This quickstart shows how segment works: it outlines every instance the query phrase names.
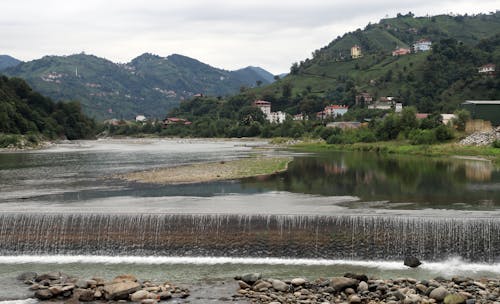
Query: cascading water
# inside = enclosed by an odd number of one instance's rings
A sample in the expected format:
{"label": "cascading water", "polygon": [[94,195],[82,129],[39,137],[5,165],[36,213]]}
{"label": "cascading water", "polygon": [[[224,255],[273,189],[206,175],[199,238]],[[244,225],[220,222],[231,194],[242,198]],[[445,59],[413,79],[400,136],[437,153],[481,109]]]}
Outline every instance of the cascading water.
{"label": "cascading water", "polygon": [[0,255],[39,254],[118,255],[259,257],[315,258],[369,260],[380,260],[399,259],[409,254],[416,255],[427,260],[437,260],[453,257],[459,257],[476,262],[498,262],[500,257],[500,218],[445,218],[435,217],[342,215],[338,216],[264,215],[242,215],[144,214],[137,215],[119,214],[64,214],[2,213],[0,217]]}

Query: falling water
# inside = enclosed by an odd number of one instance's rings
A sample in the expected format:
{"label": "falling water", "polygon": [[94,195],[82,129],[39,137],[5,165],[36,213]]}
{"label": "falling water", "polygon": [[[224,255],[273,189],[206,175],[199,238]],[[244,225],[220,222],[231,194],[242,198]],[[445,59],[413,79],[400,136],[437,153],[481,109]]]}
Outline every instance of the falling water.
{"label": "falling water", "polygon": [[500,255],[500,218],[464,218],[365,216],[346,215],[340,216],[258,215],[223,215],[147,214],[134,215],[122,214],[60,214],[4,213],[0,215],[0,255],[38,254],[115,255],[258,257],[314,258],[367,260],[384,259],[400,259],[406,255],[413,254],[428,260],[438,260],[457,256],[474,262],[498,262]]}

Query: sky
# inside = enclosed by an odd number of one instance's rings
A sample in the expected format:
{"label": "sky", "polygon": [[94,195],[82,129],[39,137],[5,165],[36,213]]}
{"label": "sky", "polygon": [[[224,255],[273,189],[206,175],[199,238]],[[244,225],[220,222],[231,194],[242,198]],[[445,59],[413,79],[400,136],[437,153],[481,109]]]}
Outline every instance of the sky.
{"label": "sky", "polygon": [[472,14],[493,12],[500,8],[498,0],[463,1],[459,0],[448,1],[422,0],[418,1],[396,0],[373,1],[365,0],[340,1],[334,0],[127,0],[4,0],[0,7],[0,54],[7,54],[24,61],[34,60],[47,55],[67,55],[84,52],[117,62],[124,63],[146,52],[164,56],[176,53],[195,58],[216,67],[233,70],[251,65],[263,67],[274,74],[288,72],[292,63],[310,58],[313,51],[326,45],[338,36],[376,22],[385,17],[395,17],[397,13],[413,12],[417,16],[444,14]]}

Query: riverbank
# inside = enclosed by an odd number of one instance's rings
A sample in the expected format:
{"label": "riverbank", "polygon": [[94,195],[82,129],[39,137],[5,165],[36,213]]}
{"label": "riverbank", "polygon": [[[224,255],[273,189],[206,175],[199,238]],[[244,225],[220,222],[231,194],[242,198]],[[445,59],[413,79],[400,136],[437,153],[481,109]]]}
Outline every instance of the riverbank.
{"label": "riverbank", "polygon": [[135,172],[116,176],[118,178],[133,182],[161,184],[180,184],[197,183],[230,180],[274,174],[285,171],[292,160],[292,157],[264,157],[260,156],[258,157],[241,159],[237,160],[224,162],[224,161],[208,163],[202,163],[186,165]]}
{"label": "riverbank", "polygon": [[500,164],[500,149],[489,146],[467,146],[456,143],[451,143],[431,145],[411,145],[405,142],[375,142],[373,143],[336,144],[316,143],[300,143],[289,146],[291,149],[300,151],[309,152],[345,151],[366,151],[379,153],[396,154],[416,155],[427,156],[454,156],[482,158]]}
{"label": "riverbank", "polygon": [[270,304],[289,303],[365,303],[373,304],[378,303],[394,304],[399,303],[415,304],[438,303],[451,304],[500,303],[500,283],[498,279],[485,279],[475,280],[464,277],[455,277],[449,280],[443,278],[439,278],[418,281],[412,278],[387,279],[369,278],[363,274],[346,274],[342,277],[322,278],[313,281],[309,281],[300,277],[289,280],[265,279],[258,273],[250,273],[237,278],[239,287],[233,298],[247,298],[253,303],[266,303]]}

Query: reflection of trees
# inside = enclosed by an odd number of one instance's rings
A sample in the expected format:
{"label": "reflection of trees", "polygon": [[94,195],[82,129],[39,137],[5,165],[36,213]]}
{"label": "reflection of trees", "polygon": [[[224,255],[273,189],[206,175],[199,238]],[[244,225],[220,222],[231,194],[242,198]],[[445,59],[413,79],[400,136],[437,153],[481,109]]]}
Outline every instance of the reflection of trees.
{"label": "reflection of trees", "polygon": [[272,177],[265,181],[259,182],[253,179],[247,180],[244,185],[252,185],[275,190],[336,196],[345,195],[357,196],[364,200],[387,200],[395,202],[413,202],[424,203],[430,206],[437,203],[478,203],[485,200],[493,200],[494,204],[500,204],[499,196],[486,191],[467,189],[466,184],[470,181],[490,181],[494,176],[492,167],[483,162],[465,162],[456,160],[436,159],[411,156],[378,155],[374,153],[337,153],[321,154],[316,157],[297,157],[290,166],[288,172]]}

